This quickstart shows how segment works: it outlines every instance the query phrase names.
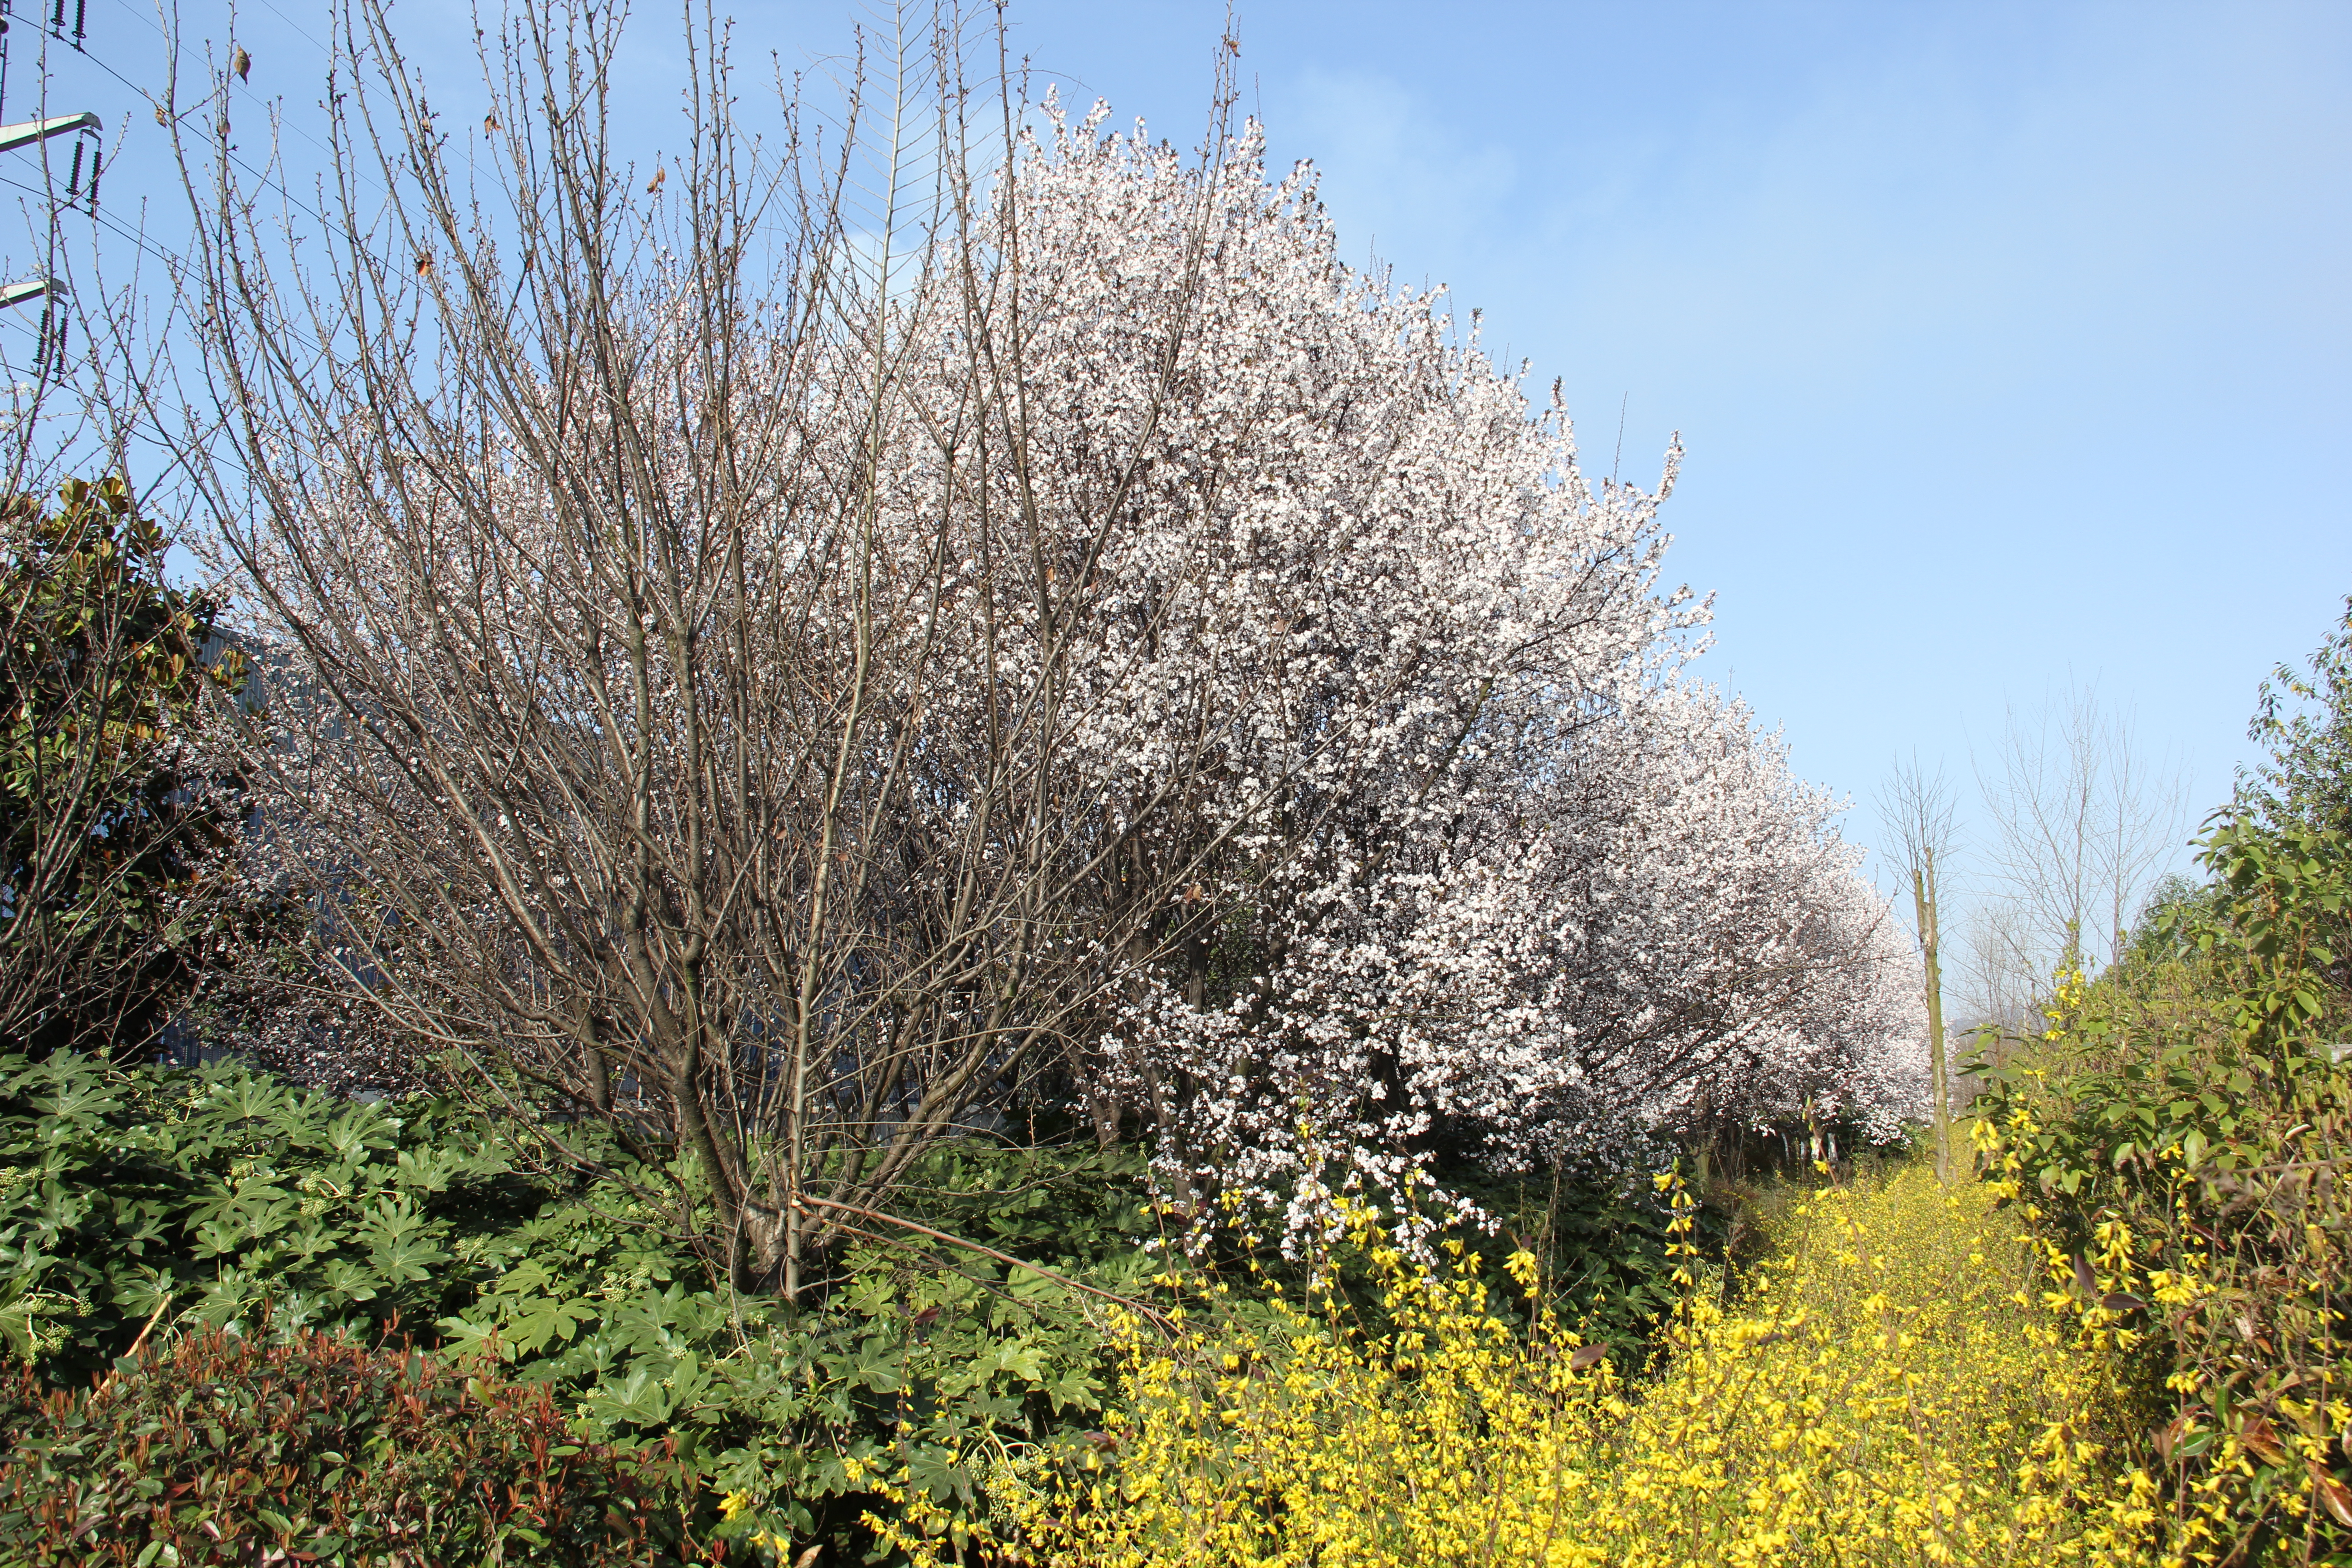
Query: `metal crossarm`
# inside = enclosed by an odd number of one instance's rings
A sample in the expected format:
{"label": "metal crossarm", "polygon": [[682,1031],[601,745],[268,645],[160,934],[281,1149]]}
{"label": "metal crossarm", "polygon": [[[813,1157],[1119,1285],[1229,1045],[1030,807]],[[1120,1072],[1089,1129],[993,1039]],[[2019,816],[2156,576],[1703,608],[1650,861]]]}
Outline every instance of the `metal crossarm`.
{"label": "metal crossarm", "polygon": [[68,292],[63,283],[52,278],[35,278],[0,286],[0,310],[39,299],[64,296]]}
{"label": "metal crossarm", "polygon": [[54,117],[0,127],[0,153],[16,150],[57,136],[85,130],[97,132],[101,130],[100,119],[94,112],[85,112],[77,115]]}

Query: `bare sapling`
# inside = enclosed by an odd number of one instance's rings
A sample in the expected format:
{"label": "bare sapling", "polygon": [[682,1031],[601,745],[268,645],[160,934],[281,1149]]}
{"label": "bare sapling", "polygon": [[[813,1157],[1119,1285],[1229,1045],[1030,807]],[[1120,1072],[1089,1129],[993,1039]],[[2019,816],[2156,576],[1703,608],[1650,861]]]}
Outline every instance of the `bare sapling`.
{"label": "bare sapling", "polygon": [[1954,796],[1943,773],[1927,774],[1916,758],[1898,765],[1883,789],[1882,818],[1893,828],[1905,881],[1912,900],[1916,932],[1922,960],[1923,993],[1927,1026],[1933,1132],[1938,1177],[1948,1184],[1955,1176],[1950,1141],[1948,1069],[1943,1011],[1940,915],[1941,877],[1951,864],[1956,837]]}
{"label": "bare sapling", "polygon": [[2010,713],[2000,750],[1976,769],[1991,830],[1983,900],[1990,911],[1977,925],[1972,981],[1985,1008],[1995,1009],[1997,999],[2024,997],[2027,1011],[2047,993],[2053,974],[2094,972],[2121,957],[2129,923],[2182,843],[2186,784],[2177,769],[2147,755],[2127,715],[2104,710],[2092,690],[2074,691],[2034,721]]}

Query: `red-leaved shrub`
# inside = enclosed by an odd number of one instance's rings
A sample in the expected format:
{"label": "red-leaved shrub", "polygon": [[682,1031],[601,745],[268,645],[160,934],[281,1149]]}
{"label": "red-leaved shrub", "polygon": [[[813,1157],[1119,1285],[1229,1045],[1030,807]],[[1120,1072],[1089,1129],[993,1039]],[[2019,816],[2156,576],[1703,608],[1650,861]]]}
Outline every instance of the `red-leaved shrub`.
{"label": "red-leaved shrub", "polygon": [[9,1438],[0,1467],[0,1559],[13,1564],[320,1564],[400,1568],[449,1568],[482,1563],[603,1565],[717,1560],[690,1542],[680,1508],[688,1484],[667,1449],[635,1455],[577,1437],[546,1390],[395,1347],[372,1348],[318,1332],[271,1344],[211,1331],[148,1352],[87,1393],[48,1392],[28,1372],[0,1375],[0,1428]]}

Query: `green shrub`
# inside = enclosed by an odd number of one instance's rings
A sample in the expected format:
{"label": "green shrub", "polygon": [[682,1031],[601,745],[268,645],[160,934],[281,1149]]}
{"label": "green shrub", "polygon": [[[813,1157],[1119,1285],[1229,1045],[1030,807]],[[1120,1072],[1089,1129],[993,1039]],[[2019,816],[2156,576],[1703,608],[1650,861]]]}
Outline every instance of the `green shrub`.
{"label": "green shrub", "polygon": [[464,1309],[499,1269],[488,1249],[562,1192],[523,1172],[514,1144],[463,1109],[425,1100],[371,1106],[289,1089],[247,1068],[123,1068],[89,1056],[60,1052],[40,1061],[0,1055],[0,1342],[65,1385],[83,1385],[129,1346],[152,1317],[222,1327],[248,1321],[266,1305],[281,1329],[341,1326],[373,1337],[394,1316],[423,1324]]}
{"label": "green shrub", "polygon": [[2299,681],[2278,678],[2318,709],[2287,722],[2267,709],[2255,731],[2273,738],[2273,760],[2215,820],[2203,843],[2207,886],[2174,893],[2124,960],[2095,981],[2062,975],[2044,1031],[1988,1072],[1979,1106],[1984,1145],[2014,1184],[2019,1207],[2079,1297],[2116,1308],[2107,1337],[2135,1376],[2142,1419],[2111,1461],[2137,1472],[2161,1527],[2165,1560],[2269,1564],[2352,1562],[2352,1064],[2342,1059],[2352,1022],[2352,845],[2343,807],[2352,790],[2352,622]]}
{"label": "green shrub", "polygon": [[[2231,1026],[2247,996],[2181,991],[2148,998],[2113,982],[2063,988],[2045,1038],[1995,1076],[1980,1107],[1987,1147],[2012,1185],[2019,1211],[2078,1300],[2107,1310],[2096,1337],[2116,1354],[2137,1410],[2107,1458],[2122,1473],[2137,1472],[2159,1520],[2163,1560],[2274,1564],[2352,1561],[2352,1342],[2342,1304],[2352,1293],[2352,1212],[2339,1172],[2352,1167],[2352,1073],[2322,1054],[2270,1053]],[[2200,976],[2210,989],[2231,992],[2210,968]]]}
{"label": "green shrub", "polygon": [[680,1520],[682,1472],[663,1445],[636,1455],[577,1436],[544,1386],[530,1386],[401,1348],[371,1348],[309,1331],[275,1344],[211,1330],[142,1353],[89,1393],[51,1391],[20,1372],[0,1385],[0,1419],[19,1435],[0,1468],[0,1555],[11,1563],[248,1563],[293,1561],[448,1568],[478,1563],[593,1564],[714,1560],[690,1546]]}

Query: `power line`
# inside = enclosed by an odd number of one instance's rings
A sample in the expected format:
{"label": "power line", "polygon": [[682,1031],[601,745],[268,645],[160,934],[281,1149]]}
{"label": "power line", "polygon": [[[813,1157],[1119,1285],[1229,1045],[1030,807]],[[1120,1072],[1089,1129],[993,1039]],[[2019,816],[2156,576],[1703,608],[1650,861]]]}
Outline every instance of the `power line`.
{"label": "power line", "polygon": [[[288,204],[323,226],[330,222],[322,212],[292,194],[282,179],[275,178],[239,155],[224,142],[223,155],[263,187],[280,195]],[[113,68],[94,52],[83,49],[77,51],[138,95],[155,110],[159,123],[165,123],[164,107],[152,94]],[[333,150],[300,124],[291,124],[290,129],[331,159],[334,156]],[[380,189],[362,169],[354,171],[363,184]],[[172,118],[184,119],[197,110],[190,110]],[[181,57],[175,45],[173,56],[176,66]]]}

